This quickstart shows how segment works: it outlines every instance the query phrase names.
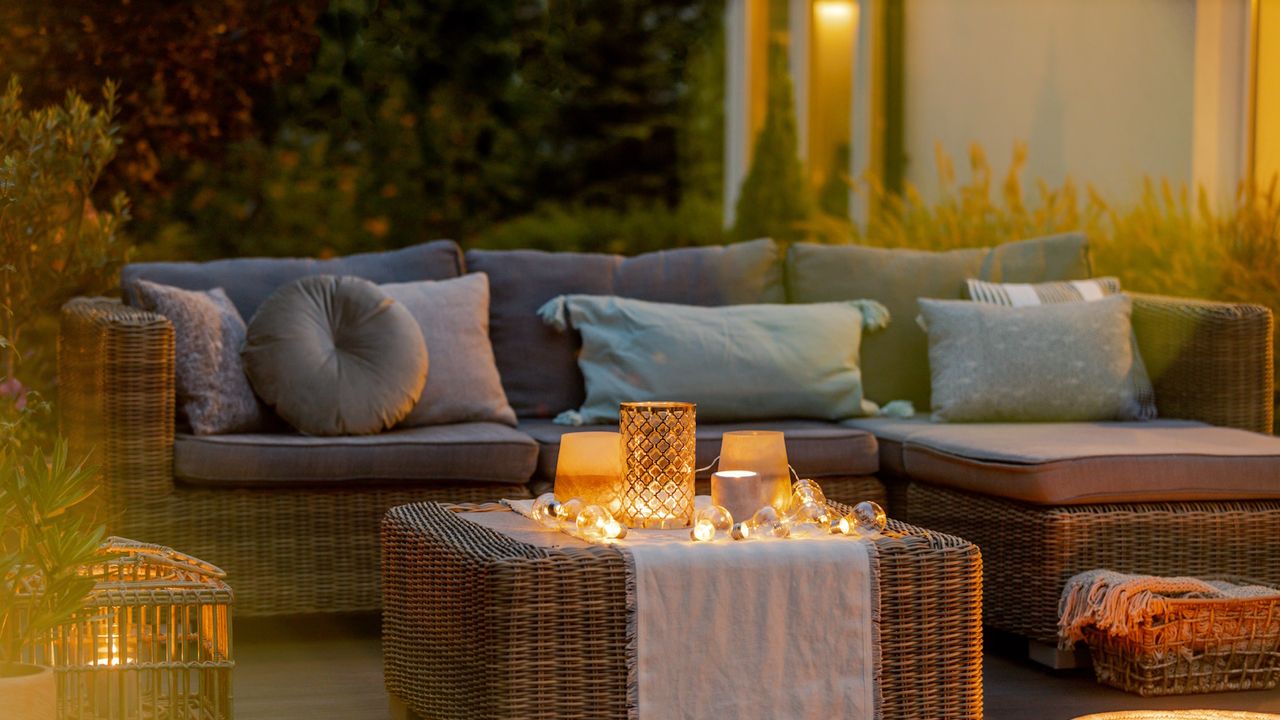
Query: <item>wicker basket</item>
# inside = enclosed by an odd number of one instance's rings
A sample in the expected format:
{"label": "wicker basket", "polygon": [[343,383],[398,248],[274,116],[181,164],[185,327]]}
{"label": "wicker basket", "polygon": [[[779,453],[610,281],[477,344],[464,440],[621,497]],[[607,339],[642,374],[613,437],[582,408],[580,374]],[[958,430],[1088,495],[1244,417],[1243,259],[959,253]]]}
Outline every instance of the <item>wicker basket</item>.
{"label": "wicker basket", "polygon": [[1280,686],[1280,593],[1275,595],[1244,599],[1173,599],[1168,601],[1165,611],[1132,628],[1127,636],[1115,637],[1093,626],[1085,631],[1097,679],[1101,683],[1144,696],[1172,695],[1257,689],[1268,690]]}

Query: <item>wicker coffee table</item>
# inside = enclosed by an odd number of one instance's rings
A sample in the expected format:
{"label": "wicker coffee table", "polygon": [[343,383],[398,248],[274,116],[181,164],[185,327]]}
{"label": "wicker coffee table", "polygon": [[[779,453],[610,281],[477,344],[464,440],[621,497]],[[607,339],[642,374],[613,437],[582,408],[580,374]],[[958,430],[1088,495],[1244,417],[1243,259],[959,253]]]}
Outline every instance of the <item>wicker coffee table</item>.
{"label": "wicker coffee table", "polygon": [[[383,625],[384,674],[395,717],[444,719],[540,717],[574,719],[627,718],[627,653],[626,560],[616,547],[580,543],[567,537],[563,546],[547,547],[526,543],[465,518],[462,514],[496,510],[495,506],[422,503],[391,508],[382,523]],[[963,540],[891,521],[886,537],[878,540],[883,709],[885,719],[982,718],[981,558],[975,546]]]}

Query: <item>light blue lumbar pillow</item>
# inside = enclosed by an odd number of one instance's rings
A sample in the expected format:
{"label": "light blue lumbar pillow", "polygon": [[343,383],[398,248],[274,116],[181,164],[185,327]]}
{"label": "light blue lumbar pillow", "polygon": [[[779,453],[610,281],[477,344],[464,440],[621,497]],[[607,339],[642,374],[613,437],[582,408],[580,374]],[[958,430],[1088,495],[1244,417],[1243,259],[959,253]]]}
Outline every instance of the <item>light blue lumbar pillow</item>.
{"label": "light blue lumbar pillow", "polygon": [[792,418],[835,420],[876,413],[877,407],[863,397],[859,357],[862,332],[882,328],[889,323],[888,311],[878,302],[861,300],[797,305],[744,305],[705,307],[658,303],[607,296],[565,295],[554,298],[538,310],[545,323],[564,332],[576,328],[583,338],[579,364],[585,379],[586,397],[583,407],[562,413],[555,422],[571,425],[617,422],[621,401],[672,400],[696,403],[698,420],[710,422]]}

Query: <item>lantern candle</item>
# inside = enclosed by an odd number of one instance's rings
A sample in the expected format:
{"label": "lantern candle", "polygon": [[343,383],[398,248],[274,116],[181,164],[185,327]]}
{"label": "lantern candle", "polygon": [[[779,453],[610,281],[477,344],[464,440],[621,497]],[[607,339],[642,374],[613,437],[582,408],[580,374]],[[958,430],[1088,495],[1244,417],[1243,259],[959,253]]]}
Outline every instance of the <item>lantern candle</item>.
{"label": "lantern candle", "polygon": [[620,434],[616,432],[575,432],[562,435],[557,462],[554,490],[555,499],[562,504],[576,497],[585,505],[600,505],[616,516],[621,510],[621,485]]}
{"label": "lantern candle", "polygon": [[674,402],[635,402],[622,404],[620,410],[620,425],[623,453],[623,482],[620,520],[632,527],[689,527],[692,522],[696,462],[695,407],[692,403]]}
{"label": "lantern candle", "polygon": [[753,471],[741,470],[725,470],[714,473],[711,479],[711,497],[714,504],[725,508],[735,520],[744,520],[749,518],[762,506],[769,503],[764,493],[764,488],[759,474]]}
{"label": "lantern candle", "polygon": [[[723,433],[721,451],[718,469],[722,471],[750,471],[758,473],[765,499],[760,505],[768,503],[781,513],[786,511],[790,503],[791,488],[789,467],[783,433],[779,431],[760,431],[748,430]],[[730,508],[736,518],[738,514]]]}

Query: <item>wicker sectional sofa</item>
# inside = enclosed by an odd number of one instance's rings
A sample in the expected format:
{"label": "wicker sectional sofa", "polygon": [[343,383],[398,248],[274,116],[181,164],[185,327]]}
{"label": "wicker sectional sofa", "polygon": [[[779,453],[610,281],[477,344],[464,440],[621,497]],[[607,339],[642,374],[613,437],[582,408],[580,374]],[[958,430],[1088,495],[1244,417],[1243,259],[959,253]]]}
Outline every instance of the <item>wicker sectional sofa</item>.
{"label": "wicker sectional sofa", "polygon": [[[527,251],[462,251],[453,241],[438,240],[395,251],[328,260],[243,259],[198,263],[143,263],[126,266],[121,280],[125,299],[79,298],[64,306],[58,351],[63,429],[79,448],[94,448],[106,482],[101,496],[114,520],[112,532],[178,548],[227,569],[242,614],[367,611],[379,608],[379,521],[391,506],[424,501],[479,503],[537,493],[551,482],[562,426],[550,422],[555,413],[581,404],[583,393],[574,337],[551,332],[536,316],[537,307],[560,293],[589,293],[697,305],[789,302],[804,280],[789,272],[789,252],[768,239],[730,246],[677,249],[628,258],[613,255]],[[465,272],[485,272],[491,287],[490,336],[506,393],[520,420],[517,427],[477,422],[403,430],[358,438],[316,438],[285,431],[252,435],[194,436],[174,419],[174,329],[164,317],[131,306],[128,287],[137,278],[192,289],[223,287],[246,319],[275,288],[305,274],[351,274],[382,283],[457,277]],[[833,500],[885,499],[881,475],[890,479],[890,511],[915,523],[976,541],[985,555],[987,623],[1043,639],[1048,598],[1070,567],[1107,565],[1116,555],[1078,553],[1078,544],[1128,547],[1135,543],[1106,540],[1135,528],[1139,538],[1180,537],[1166,552],[1148,539],[1139,555],[1164,558],[1148,566],[1198,572],[1221,554],[1224,568],[1280,580],[1274,559],[1280,551],[1280,500],[1263,497],[1193,499],[1178,503],[1038,505],[949,485],[934,475],[914,476],[900,457],[916,444],[890,423],[783,420],[699,426],[699,465],[715,457],[721,432],[740,427],[784,429],[791,461],[801,474],[818,479]],[[1154,374],[1161,416],[1232,428],[1257,439],[1271,427],[1271,316],[1262,308],[1143,297],[1136,302],[1135,328]],[[1018,281],[1056,280],[1045,247],[1026,240],[1016,252],[1034,258]],[[1194,548],[1214,547],[1192,562],[1181,543],[1191,534]],[[1141,569],[1149,565],[1116,561],[1117,569]]]}

